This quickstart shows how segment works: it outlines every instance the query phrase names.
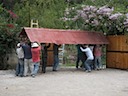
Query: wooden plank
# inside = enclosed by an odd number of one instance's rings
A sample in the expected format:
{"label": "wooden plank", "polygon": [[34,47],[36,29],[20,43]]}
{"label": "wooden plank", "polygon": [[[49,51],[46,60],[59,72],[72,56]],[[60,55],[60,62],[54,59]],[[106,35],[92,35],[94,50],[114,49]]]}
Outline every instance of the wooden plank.
{"label": "wooden plank", "polygon": [[114,52],[107,52],[106,57],[107,57],[106,60],[107,62],[106,67],[111,68],[115,68],[116,66],[116,57],[114,56],[116,56]]}
{"label": "wooden plank", "polygon": [[127,56],[128,58],[128,53],[116,52],[107,52],[107,60],[106,58],[107,64],[105,65],[109,68],[113,68],[124,69],[128,69],[128,61]]}
{"label": "wooden plank", "polygon": [[107,51],[128,51],[128,36],[122,35],[117,35],[119,36],[112,35],[114,36],[107,36],[107,38],[109,42],[109,44],[107,46]]}
{"label": "wooden plank", "polygon": [[54,60],[53,55],[53,51],[49,51],[48,53],[47,62],[47,66],[52,66],[54,61],[53,58]]}

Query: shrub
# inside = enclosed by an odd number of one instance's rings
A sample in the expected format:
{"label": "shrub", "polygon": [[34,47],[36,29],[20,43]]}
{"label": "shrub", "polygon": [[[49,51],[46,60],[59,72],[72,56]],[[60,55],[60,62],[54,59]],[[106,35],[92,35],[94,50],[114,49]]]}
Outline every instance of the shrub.
{"label": "shrub", "polygon": [[0,18],[1,16],[0,21],[0,62],[1,60],[0,65],[0,69],[7,69],[7,58],[8,60],[7,54],[11,53],[13,48],[15,48],[15,45],[18,40],[17,35],[17,33],[19,30],[18,26],[15,22],[18,17],[17,15],[10,10],[6,10],[6,9],[0,6]]}
{"label": "shrub", "polygon": [[67,8],[65,11],[65,17],[62,18],[63,21],[68,22],[69,25],[71,29],[74,29],[74,25],[76,29],[82,29],[92,31],[99,31],[103,32],[107,34],[115,34],[113,35],[118,34],[116,35],[128,33],[128,13],[125,14],[121,13],[117,12],[119,13],[114,13],[114,9],[113,7],[105,6],[100,7],[84,5],[82,5],[78,7]]}

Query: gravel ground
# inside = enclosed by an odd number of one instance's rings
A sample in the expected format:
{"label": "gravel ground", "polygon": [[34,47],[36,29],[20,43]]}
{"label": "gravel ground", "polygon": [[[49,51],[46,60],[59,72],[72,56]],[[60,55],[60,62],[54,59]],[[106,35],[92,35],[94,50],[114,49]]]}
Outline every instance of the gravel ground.
{"label": "gravel ground", "polygon": [[128,71],[124,70],[112,69],[106,69],[98,71],[92,71],[91,73],[87,73],[80,69],[70,68],[68,67],[60,68],[60,70],[56,72],[52,72],[52,68],[48,67],[50,68],[47,68],[47,72],[45,74],[40,72],[35,78],[30,77],[32,76],[24,77],[15,77],[14,73],[16,72],[13,70],[0,70],[0,96],[128,96]]}

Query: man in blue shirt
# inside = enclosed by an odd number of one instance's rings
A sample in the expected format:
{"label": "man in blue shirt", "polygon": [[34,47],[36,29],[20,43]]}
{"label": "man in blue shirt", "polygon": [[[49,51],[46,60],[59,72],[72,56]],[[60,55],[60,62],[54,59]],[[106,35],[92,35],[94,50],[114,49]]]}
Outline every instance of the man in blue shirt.
{"label": "man in blue shirt", "polygon": [[29,66],[31,73],[33,69],[32,62],[32,58],[31,47],[31,43],[29,43],[26,41],[25,40],[25,44],[22,45],[22,46],[24,53],[24,76],[27,76],[28,70],[28,68]]}

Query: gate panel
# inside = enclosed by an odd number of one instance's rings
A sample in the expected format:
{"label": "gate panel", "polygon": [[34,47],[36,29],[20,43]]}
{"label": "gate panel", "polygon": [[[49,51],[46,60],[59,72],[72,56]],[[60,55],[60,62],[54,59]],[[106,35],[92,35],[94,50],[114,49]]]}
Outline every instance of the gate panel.
{"label": "gate panel", "polygon": [[123,35],[120,35],[116,36],[107,36],[107,38],[109,42],[109,44],[107,46],[107,60],[106,58],[107,62],[107,65],[106,66],[110,68],[115,68],[124,69],[128,69],[128,58],[127,60],[128,56],[128,36]]}

